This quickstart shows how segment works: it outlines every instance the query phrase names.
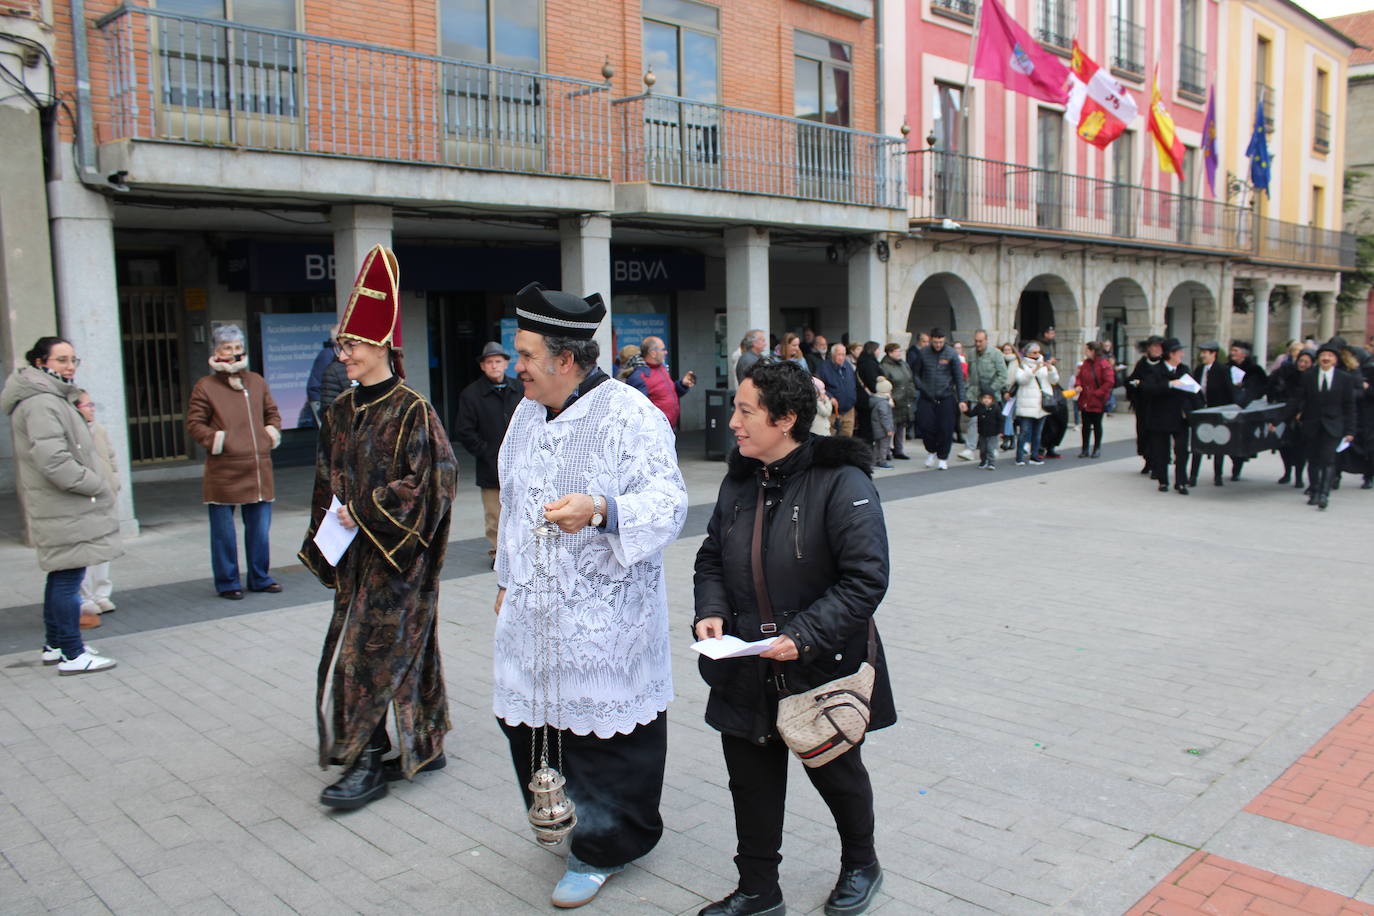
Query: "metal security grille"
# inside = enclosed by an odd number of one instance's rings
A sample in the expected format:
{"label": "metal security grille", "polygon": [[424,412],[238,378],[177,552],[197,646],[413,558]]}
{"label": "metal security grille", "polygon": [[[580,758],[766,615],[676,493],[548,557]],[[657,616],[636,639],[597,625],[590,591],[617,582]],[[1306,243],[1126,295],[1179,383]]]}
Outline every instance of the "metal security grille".
{"label": "metal security grille", "polygon": [[189,454],[185,424],[186,394],[183,381],[183,359],[180,293],[175,287],[121,287],[119,291],[121,334],[125,371],[129,445],[133,466],[187,459]]}

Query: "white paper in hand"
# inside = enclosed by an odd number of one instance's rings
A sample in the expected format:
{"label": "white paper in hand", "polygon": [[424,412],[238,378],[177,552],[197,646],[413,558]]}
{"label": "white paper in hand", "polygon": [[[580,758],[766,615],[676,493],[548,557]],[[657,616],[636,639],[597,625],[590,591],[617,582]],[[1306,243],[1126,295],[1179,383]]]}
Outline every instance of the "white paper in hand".
{"label": "white paper in hand", "polygon": [[357,527],[348,530],[340,523],[336,513],[342,504],[335,495],[314,537],[313,541],[331,566],[336,566],[343,555],[358,533]]}
{"label": "white paper in hand", "polygon": [[1351,441],[1349,440],[1342,439],[1335,449],[1336,453],[1341,453],[1351,447]]}
{"label": "white paper in hand", "polygon": [[1171,385],[1181,390],[1191,393],[1197,393],[1201,391],[1201,387],[1197,381],[1187,374],[1177,379],[1171,381]]}
{"label": "white paper in hand", "polygon": [[746,642],[732,635],[726,635],[718,639],[708,638],[694,643],[691,648],[704,656],[716,660],[757,655],[767,650],[775,641],[777,636],[753,642]]}
{"label": "white paper in hand", "polygon": [[1232,365],[1230,368],[1230,376],[1232,384],[1237,386],[1243,384],[1245,376],[1245,370],[1238,366]]}

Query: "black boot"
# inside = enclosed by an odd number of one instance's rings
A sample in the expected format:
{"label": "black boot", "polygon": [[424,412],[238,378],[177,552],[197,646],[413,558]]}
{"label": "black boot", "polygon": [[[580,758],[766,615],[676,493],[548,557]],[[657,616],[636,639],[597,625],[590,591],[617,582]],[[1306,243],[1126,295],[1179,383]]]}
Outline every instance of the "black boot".
{"label": "black boot", "polygon": [[828,898],[824,907],[825,916],[851,916],[862,913],[867,909],[882,884],[883,873],[880,864],[876,862],[864,868],[842,868],[837,883]]}
{"label": "black boot", "polygon": [[352,766],[347,769],[341,779],[321,792],[320,802],[329,807],[347,810],[357,809],[378,798],[385,796],[388,790],[382,760],[383,749],[378,748],[366,748]]}
{"label": "black boot", "polygon": [[1214,486],[1220,487],[1224,485],[1223,479],[1222,475],[1218,473],[1214,477]]}
{"label": "black boot", "polygon": [[1361,489],[1374,489],[1374,475],[1364,475]]}
{"label": "black boot", "polygon": [[1303,474],[1302,470],[1298,470],[1295,474],[1293,484],[1294,488],[1303,488],[1304,486]]}
{"label": "black boot", "polygon": [[1341,483],[1341,476],[1342,472],[1338,471],[1333,474],[1329,489],[1334,490],[1339,490]]}
{"label": "black boot", "polygon": [[1100,458],[1100,447],[1094,447],[1090,454],[1090,458],[1095,459]]}
{"label": "black boot", "polygon": [[698,916],[784,916],[786,910],[780,888],[775,887],[772,892],[761,894],[747,894],[737,890],[722,900],[707,906],[699,910]]}
{"label": "black boot", "polygon": [[[383,768],[386,781],[391,782],[400,780],[405,778],[400,758],[384,761]],[[441,753],[417,770],[417,774],[442,770],[446,765],[446,755]]]}
{"label": "black boot", "polygon": [[1275,482],[1279,485],[1284,485],[1289,484],[1292,472],[1290,467],[1285,466],[1284,472],[1281,478]]}

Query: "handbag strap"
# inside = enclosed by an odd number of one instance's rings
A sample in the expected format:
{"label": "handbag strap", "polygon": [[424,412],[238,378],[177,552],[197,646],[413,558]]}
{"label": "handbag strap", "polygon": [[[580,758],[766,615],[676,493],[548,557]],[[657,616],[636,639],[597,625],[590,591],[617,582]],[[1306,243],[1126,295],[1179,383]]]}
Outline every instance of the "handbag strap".
{"label": "handbag strap", "polygon": [[[762,536],[765,505],[765,488],[760,484],[757,497],[751,544],[751,569],[757,606],[761,623],[760,632],[767,637],[777,635],[777,627],[773,614],[762,562]],[[877,666],[877,641],[875,624],[871,616],[868,622],[867,647],[867,660],[870,665]],[[791,692],[787,690],[781,662],[771,658],[774,680],[780,696],[786,696]]]}

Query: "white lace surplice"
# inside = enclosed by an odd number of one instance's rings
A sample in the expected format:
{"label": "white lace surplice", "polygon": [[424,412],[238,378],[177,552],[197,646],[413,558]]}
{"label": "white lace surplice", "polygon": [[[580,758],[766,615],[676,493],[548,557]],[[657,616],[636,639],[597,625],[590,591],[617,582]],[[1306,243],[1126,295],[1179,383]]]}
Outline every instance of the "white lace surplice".
{"label": "white lace surplice", "polygon": [[[507,590],[496,628],[493,657],[493,711],[508,724],[547,725],[605,738],[651,722],[673,699],[666,586],[661,552],[676,539],[685,521],[688,497],[677,463],[674,436],[662,412],[634,388],[612,380],[599,385],[550,422],[544,406],[527,398],[516,408],[500,451],[501,515],[496,565],[498,582]],[[535,526],[543,523],[543,504],[573,492],[615,497],[619,532],[612,535],[590,528],[556,537],[559,563],[549,582],[535,579]],[[557,703],[538,683],[546,662],[537,656],[538,609],[551,601],[560,610],[561,666],[548,674],[558,682]]]}

